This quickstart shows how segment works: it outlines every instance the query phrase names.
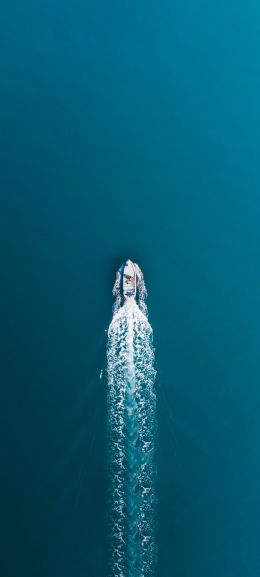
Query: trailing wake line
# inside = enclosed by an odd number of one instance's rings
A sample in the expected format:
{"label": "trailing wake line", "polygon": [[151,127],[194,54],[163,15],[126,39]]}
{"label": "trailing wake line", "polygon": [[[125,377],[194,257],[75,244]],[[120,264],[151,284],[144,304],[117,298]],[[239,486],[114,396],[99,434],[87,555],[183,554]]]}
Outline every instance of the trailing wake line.
{"label": "trailing wake line", "polygon": [[155,510],[156,502],[155,479],[156,474],[155,459],[156,411],[154,352],[152,341],[152,328],[148,321],[145,301],[146,293],[142,272],[137,265],[128,260],[119,270],[113,292],[116,298],[113,317],[108,332],[107,361],[108,387],[107,400],[108,420],[109,474],[109,556],[110,577],[154,577],[156,565],[155,523]]}

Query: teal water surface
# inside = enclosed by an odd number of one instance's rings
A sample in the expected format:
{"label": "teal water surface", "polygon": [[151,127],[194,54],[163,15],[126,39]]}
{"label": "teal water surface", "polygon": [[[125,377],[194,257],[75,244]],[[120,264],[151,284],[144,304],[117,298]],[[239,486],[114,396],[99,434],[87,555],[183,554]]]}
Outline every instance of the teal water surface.
{"label": "teal water surface", "polygon": [[1,441],[1,562],[0,577],[106,577],[106,535],[105,380],[98,377],[105,365],[106,329],[111,319],[112,293],[115,272],[125,257],[141,265],[148,290],[149,319],[153,327],[158,376],[157,386],[159,431],[158,464],[159,506],[158,517],[159,577],[260,577],[259,426],[259,328],[260,324],[259,211],[260,170],[259,155],[260,121],[260,9],[255,1],[228,0],[215,2],[185,0],[177,3],[165,1],[95,2],[48,0],[11,0],[1,5],[0,32],[1,105],[0,109],[1,359],[0,437]]}

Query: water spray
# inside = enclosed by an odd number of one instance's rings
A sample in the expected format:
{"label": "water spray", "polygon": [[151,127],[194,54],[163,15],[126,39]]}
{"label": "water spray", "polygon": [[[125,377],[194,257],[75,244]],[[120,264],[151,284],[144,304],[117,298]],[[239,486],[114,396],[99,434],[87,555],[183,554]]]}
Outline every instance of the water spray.
{"label": "water spray", "polygon": [[147,309],[145,301],[147,294],[141,269],[128,259],[118,270],[113,291],[115,301],[112,320],[108,330],[107,361],[108,389],[107,397],[108,419],[109,489],[109,577],[155,577],[156,564],[155,521],[156,497],[155,482],[156,476],[155,453],[156,429],[156,408],[154,350],[152,342],[153,332],[147,317]]}

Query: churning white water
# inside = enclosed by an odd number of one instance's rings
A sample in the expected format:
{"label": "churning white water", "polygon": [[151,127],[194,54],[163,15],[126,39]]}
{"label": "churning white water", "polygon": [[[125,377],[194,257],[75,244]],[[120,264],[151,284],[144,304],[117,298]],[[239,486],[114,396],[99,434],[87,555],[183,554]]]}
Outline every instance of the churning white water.
{"label": "churning white water", "polygon": [[152,340],[152,329],[146,317],[146,306],[143,301],[138,305],[133,297],[126,300],[122,307],[117,306],[108,331],[107,362],[108,384],[108,430],[109,452],[109,500],[109,539],[110,577],[154,577],[156,564],[155,523],[155,511],[156,499],[155,482],[156,470],[155,463],[156,407],[154,355]]}

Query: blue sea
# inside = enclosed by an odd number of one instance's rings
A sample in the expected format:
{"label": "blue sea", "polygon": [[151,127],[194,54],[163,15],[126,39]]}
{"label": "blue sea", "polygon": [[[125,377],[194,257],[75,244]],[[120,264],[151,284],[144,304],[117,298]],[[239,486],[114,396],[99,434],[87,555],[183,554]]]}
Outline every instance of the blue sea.
{"label": "blue sea", "polygon": [[0,220],[1,254],[0,315],[1,322],[0,425],[1,452],[0,485],[0,577],[107,577],[106,344],[113,303],[112,291],[116,270],[127,257],[141,266],[148,291],[149,321],[153,329],[156,362],[158,503],[157,519],[158,577],[260,577],[260,389],[260,266],[260,159],[260,5],[254,0],[196,1],[140,0],[131,2],[66,0],[9,0],[0,6]]}

